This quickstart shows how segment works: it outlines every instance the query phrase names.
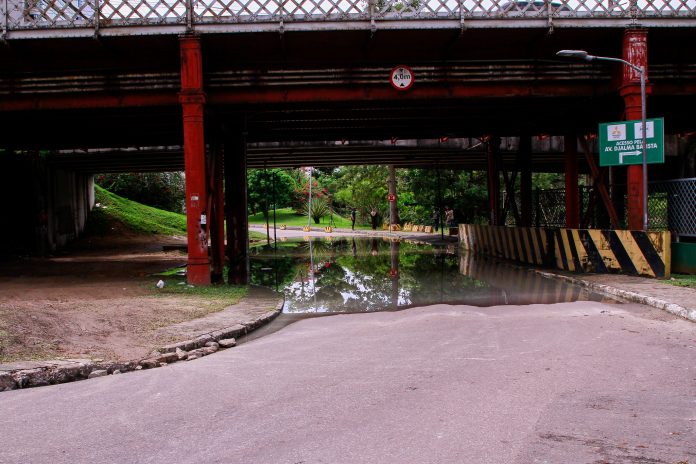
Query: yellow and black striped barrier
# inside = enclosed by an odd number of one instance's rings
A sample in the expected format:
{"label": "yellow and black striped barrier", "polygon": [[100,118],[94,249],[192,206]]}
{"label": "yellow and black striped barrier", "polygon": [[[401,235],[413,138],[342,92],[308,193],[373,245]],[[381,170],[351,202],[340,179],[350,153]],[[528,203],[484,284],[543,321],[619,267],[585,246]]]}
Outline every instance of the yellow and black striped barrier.
{"label": "yellow and black striped barrier", "polygon": [[462,247],[475,253],[536,265],[547,265],[552,263],[550,252],[548,231],[540,228],[509,227],[468,224],[459,224],[460,243]]}
{"label": "yellow and black striped barrier", "polygon": [[577,272],[595,272],[600,273],[615,272],[661,278],[668,278],[670,274],[671,244],[669,232],[654,232],[619,230],[567,229],[558,229],[554,231],[556,264],[559,269]]}
{"label": "yellow and black striped barrier", "polygon": [[668,231],[654,232],[616,230],[532,228],[460,224],[460,243],[463,248],[476,253],[534,265],[553,267],[572,272],[620,273],[661,278],[669,278],[671,253],[670,246],[670,235]]}

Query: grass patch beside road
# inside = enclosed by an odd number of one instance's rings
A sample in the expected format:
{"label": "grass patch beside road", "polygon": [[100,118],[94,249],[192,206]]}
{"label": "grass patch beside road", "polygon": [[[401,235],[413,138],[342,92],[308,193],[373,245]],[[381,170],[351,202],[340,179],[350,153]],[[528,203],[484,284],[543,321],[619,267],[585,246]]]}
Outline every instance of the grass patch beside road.
{"label": "grass patch beside road", "polygon": [[[276,223],[278,227],[282,225],[303,227],[307,225],[307,216],[297,215],[293,208],[283,208],[276,210]],[[349,218],[344,218],[334,213],[333,218],[335,227],[340,228],[351,228],[351,222]],[[262,213],[258,213],[254,215],[249,215],[248,222],[255,225],[265,225],[265,220]],[[324,227],[329,226],[330,218],[328,215],[321,218],[320,224],[315,224],[313,220],[311,222],[311,227]],[[269,213],[269,224],[273,227],[273,214],[271,210]],[[359,226],[356,221],[356,229],[369,229],[369,226]]]}
{"label": "grass patch beside road", "polygon": [[239,303],[241,299],[248,295],[249,287],[245,286],[227,285],[227,284],[204,287],[193,286],[186,283],[185,276],[172,275],[165,271],[162,280],[165,281],[165,286],[160,289],[153,286],[153,292],[157,297],[176,296],[198,300],[202,298],[206,301],[205,308],[205,313],[211,313],[224,309],[225,307]]}
{"label": "grass patch beside road", "polygon": [[[158,277],[165,282],[165,286],[160,289],[155,287],[154,291],[157,296],[170,295],[187,295],[195,297],[202,297],[209,299],[224,301],[225,306],[238,303],[241,299],[247,295],[249,290],[248,286],[242,286],[223,284],[204,287],[200,287],[187,284],[185,275],[179,274],[187,268],[184,267],[173,267],[153,276]],[[227,264],[223,270],[223,277],[226,278],[229,270]]]}
{"label": "grass patch beside road", "polygon": [[166,283],[165,287],[161,289],[156,289],[158,295],[187,295],[218,299],[223,299],[230,305],[238,303],[242,298],[248,294],[248,286],[222,285],[203,287],[190,286],[184,282],[185,277],[177,278],[171,278],[163,279]]}
{"label": "grass patch beside road", "polygon": [[668,283],[676,286],[685,287],[696,289],[696,275],[680,274],[672,274],[671,279],[665,281]]}

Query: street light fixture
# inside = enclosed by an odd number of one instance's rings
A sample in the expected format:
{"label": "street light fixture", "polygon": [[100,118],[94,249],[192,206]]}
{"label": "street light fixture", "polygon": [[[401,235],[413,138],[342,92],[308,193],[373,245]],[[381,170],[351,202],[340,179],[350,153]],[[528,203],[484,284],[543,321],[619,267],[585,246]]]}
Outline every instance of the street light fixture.
{"label": "street light fixture", "polygon": [[642,170],[643,192],[643,230],[648,231],[648,206],[647,201],[648,197],[647,174],[647,158],[646,125],[646,94],[645,67],[635,65],[625,60],[619,58],[590,55],[587,51],[581,50],[561,50],[555,54],[561,57],[574,58],[589,61],[605,61],[622,63],[639,73],[641,90],[641,112],[642,146]]}

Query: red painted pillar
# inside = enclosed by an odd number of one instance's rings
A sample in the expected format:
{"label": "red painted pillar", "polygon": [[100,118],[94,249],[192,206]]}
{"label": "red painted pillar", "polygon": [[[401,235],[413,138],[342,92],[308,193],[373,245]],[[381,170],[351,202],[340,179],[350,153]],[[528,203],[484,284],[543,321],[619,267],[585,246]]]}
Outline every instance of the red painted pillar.
{"label": "red painted pillar", "polygon": [[532,155],[531,138],[527,133],[520,136],[518,159],[521,177],[520,182],[520,188],[521,224],[518,224],[524,227],[530,227],[532,224]]}
{"label": "red painted pillar", "polygon": [[181,90],[179,97],[183,112],[184,157],[185,163],[188,252],[187,279],[191,285],[209,285],[211,281],[208,251],[208,211],[207,207],[208,191],[206,176],[206,168],[204,130],[204,110],[205,96],[203,92],[202,61],[200,38],[193,36],[182,36],[180,40],[181,66]]}
{"label": "red painted pillar", "polygon": [[498,155],[499,139],[496,137],[491,137],[486,144],[487,150],[487,163],[488,185],[488,192],[490,215],[490,225],[499,225],[500,215],[499,207],[500,201],[500,183],[498,167]]}
{"label": "red painted pillar", "polygon": [[579,192],[578,187],[578,165],[577,142],[576,136],[571,133],[564,136],[565,194],[565,199],[566,217],[565,224],[567,228],[579,228],[580,218]]}
{"label": "red painted pillar", "polygon": [[[643,226],[643,174],[642,165],[629,165],[627,169],[627,204],[628,228],[632,230],[641,230]],[[640,77],[639,73],[623,64],[621,95],[624,99],[626,120],[641,120],[641,100]],[[647,29],[625,29],[623,43],[623,59],[637,66],[641,66],[647,70],[648,59],[647,54]],[[646,85],[648,76],[646,70]]]}
{"label": "red painted pillar", "polygon": [[225,142],[225,167],[224,171],[225,187],[225,201],[227,232],[227,253],[229,260],[229,270],[228,283],[244,285],[249,283],[248,230],[246,163],[246,145],[244,137],[241,133],[235,136],[229,136]]}
{"label": "red painted pillar", "polygon": [[210,227],[211,259],[212,263],[211,278],[214,283],[224,283],[223,272],[225,253],[224,224],[224,201],[223,178],[223,155],[222,144],[217,143],[213,145],[210,153],[209,176],[211,181],[209,206],[210,212]]}

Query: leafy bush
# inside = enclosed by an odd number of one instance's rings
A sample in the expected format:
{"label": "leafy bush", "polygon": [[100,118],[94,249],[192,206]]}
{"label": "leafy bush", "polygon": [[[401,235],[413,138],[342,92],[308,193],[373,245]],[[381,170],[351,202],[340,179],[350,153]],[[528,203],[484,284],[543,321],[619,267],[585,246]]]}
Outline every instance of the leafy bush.
{"label": "leafy bush", "polygon": [[[329,214],[330,210],[328,203],[326,199],[322,197],[318,198],[313,198],[311,205],[311,216],[315,223],[315,224],[319,224],[322,217]],[[307,204],[305,204],[302,213],[305,217],[307,214]]]}

